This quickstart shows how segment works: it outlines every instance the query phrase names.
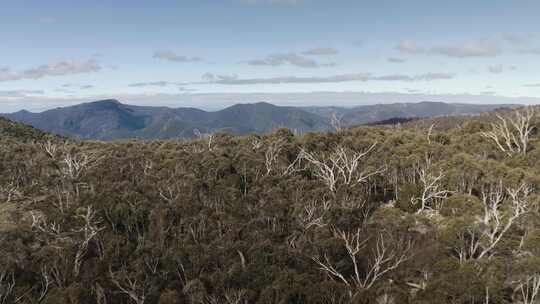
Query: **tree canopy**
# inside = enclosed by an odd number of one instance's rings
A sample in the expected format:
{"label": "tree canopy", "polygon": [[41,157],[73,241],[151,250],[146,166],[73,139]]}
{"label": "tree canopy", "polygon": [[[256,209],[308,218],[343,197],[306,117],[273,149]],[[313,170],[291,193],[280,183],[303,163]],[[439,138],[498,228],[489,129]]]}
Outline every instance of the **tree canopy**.
{"label": "tree canopy", "polygon": [[300,135],[284,128],[267,135],[234,136],[224,133],[202,134],[198,140],[175,140],[77,141],[51,135],[2,119],[0,124],[0,303],[141,304],[210,303],[382,303],[538,303],[540,299],[540,229],[539,204],[540,170],[539,109],[527,108],[477,116],[418,120],[390,126],[366,126]]}

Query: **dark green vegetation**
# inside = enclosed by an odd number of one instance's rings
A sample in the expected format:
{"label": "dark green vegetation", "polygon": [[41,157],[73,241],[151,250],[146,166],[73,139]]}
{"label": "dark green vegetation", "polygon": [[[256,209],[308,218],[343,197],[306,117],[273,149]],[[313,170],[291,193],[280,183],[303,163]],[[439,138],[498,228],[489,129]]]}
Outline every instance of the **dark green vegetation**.
{"label": "dark green vegetation", "polygon": [[186,303],[536,303],[540,277],[540,219],[539,214],[540,160],[539,121],[530,108],[514,112],[508,111],[468,118],[451,118],[414,121],[398,126],[359,127],[330,133],[310,133],[300,137],[283,128],[269,135],[235,136],[219,133],[194,141],[128,141],[110,142],[74,141],[49,136],[34,129],[0,119],[1,148],[0,153],[0,303],[168,304]]}
{"label": "dark green vegetation", "polygon": [[431,102],[423,102],[415,104],[391,104],[355,107],[356,108],[320,107],[301,108],[276,106],[268,103],[238,104],[216,112],[208,112],[193,108],[142,107],[122,104],[115,100],[104,100],[68,107],[55,109],[39,113],[33,113],[26,111],[2,115],[12,120],[22,122],[52,133],[85,139],[97,139],[104,140],[133,138],[146,139],[192,138],[201,133],[212,133],[218,131],[223,131],[233,134],[265,133],[281,128],[288,128],[300,134],[309,131],[330,130],[338,123],[345,127],[397,118],[427,117],[464,114],[475,114],[493,110],[502,105],[480,105],[450,104]]}
{"label": "dark green vegetation", "polygon": [[0,138],[5,139],[10,138],[19,141],[40,141],[51,140],[59,137],[44,132],[32,127],[19,123],[10,121],[4,118],[0,117]]}
{"label": "dark green vegetation", "polygon": [[41,129],[58,134],[87,139],[99,139],[106,140],[126,138],[155,139],[178,138],[192,138],[198,136],[198,133],[208,133],[220,130],[235,134],[260,133],[267,132],[282,127],[287,127],[302,132],[317,130],[329,129],[329,124],[321,117],[293,107],[279,107],[265,103],[237,105],[215,112],[208,112],[193,108],[144,107],[125,105],[113,100],[104,100],[70,107],[54,109],[40,113],[32,113],[25,111],[4,115],[10,119],[26,123]]}

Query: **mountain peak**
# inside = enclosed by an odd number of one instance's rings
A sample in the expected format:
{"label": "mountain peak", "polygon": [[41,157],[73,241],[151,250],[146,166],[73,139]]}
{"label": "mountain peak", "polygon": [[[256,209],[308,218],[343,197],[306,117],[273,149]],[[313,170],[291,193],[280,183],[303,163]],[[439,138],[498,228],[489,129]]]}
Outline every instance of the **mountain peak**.
{"label": "mountain peak", "polygon": [[107,100],[102,100],[85,103],[84,105],[95,105],[99,106],[112,105],[118,106],[123,104],[118,101],[119,100],[113,99],[105,99]]}
{"label": "mountain peak", "polygon": [[275,107],[277,106],[268,102],[260,101],[262,102],[257,102],[252,105],[261,106],[268,106]]}
{"label": "mountain peak", "polygon": [[287,106],[279,106],[266,102],[240,103],[218,111],[210,112],[188,108],[171,109],[160,107],[139,107],[121,103],[115,99],[107,99],[98,101],[36,113],[23,112],[3,115],[16,121],[20,121],[53,133],[82,138],[107,139],[134,138],[164,138],[191,137],[194,129],[202,130],[207,133],[225,130],[235,134],[262,133],[278,128],[285,127],[302,132],[331,129],[329,123],[336,113],[343,118],[342,122],[344,127],[383,121],[419,117],[434,117],[444,115],[474,114],[492,110],[501,106],[448,104],[436,102],[404,103],[369,105],[350,108],[302,108]]}
{"label": "mountain peak", "polygon": [[424,101],[419,102],[416,104],[422,105],[422,104],[439,105],[444,105],[448,104],[443,102],[437,101],[432,101],[426,100]]}
{"label": "mountain peak", "polygon": [[111,99],[106,99],[108,100],[103,100],[86,103],[81,104],[82,108],[95,111],[95,110],[100,111],[118,111],[123,104],[118,101],[119,100]]}
{"label": "mountain peak", "polygon": [[229,108],[247,107],[277,107],[276,105],[266,102],[257,102],[253,103],[239,103],[232,106]]}

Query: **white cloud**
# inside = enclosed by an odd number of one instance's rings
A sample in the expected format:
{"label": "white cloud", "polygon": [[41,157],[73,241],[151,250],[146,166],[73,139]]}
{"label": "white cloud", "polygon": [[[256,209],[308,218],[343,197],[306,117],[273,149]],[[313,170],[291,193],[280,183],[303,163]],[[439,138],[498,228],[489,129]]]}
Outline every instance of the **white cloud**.
{"label": "white cloud", "polygon": [[152,82],[144,82],[132,83],[127,86],[132,87],[148,87],[152,86],[157,87],[164,87],[169,85],[172,83],[165,81],[156,81]]}
{"label": "white cloud", "polygon": [[207,82],[191,83],[194,84],[210,84],[233,85],[271,84],[297,84],[320,83],[337,83],[357,81],[365,82],[370,81],[395,81],[410,82],[423,81],[446,80],[454,78],[455,74],[441,73],[430,73],[415,75],[408,75],[398,74],[379,76],[373,76],[369,73],[358,73],[356,74],[347,74],[319,77],[306,77],[288,76],[268,78],[212,78],[207,76],[207,74],[203,75],[203,79]]}
{"label": "white cloud", "polygon": [[3,90],[5,91],[0,90],[0,97],[26,97],[30,95],[43,95],[45,91],[41,90]]}
{"label": "white cloud", "polygon": [[217,75],[208,72],[202,75],[202,80],[210,82],[217,81],[233,81],[237,79],[238,79],[238,75],[234,74],[230,75]]}
{"label": "white cloud", "polygon": [[304,55],[318,56],[335,55],[339,53],[339,52],[337,49],[333,48],[315,48],[301,53]]}
{"label": "white cloud", "polygon": [[502,52],[500,48],[494,43],[483,39],[482,41],[460,45],[440,45],[429,48],[420,46],[416,43],[412,41],[401,41],[396,48],[398,51],[404,54],[411,54],[415,55],[422,54],[427,54],[438,55],[456,58],[485,57],[494,57],[500,55]]}
{"label": "white cloud", "polygon": [[17,80],[21,79],[20,75],[19,75],[15,72],[10,69],[12,68],[7,67],[3,67],[1,68],[0,69],[0,82],[4,81],[8,81]]}
{"label": "white cloud", "polygon": [[371,78],[370,80],[387,81],[403,81],[407,82],[422,81],[445,80],[452,79],[456,76],[450,73],[428,73],[424,74],[414,75],[412,76],[399,74],[391,75],[376,77]]}
{"label": "white cloud", "polygon": [[312,59],[293,53],[276,53],[270,55],[263,59],[256,59],[247,61],[247,64],[255,66],[274,66],[272,67],[287,65],[287,64],[298,67],[307,68],[316,68],[320,66],[319,63]]}
{"label": "white cloud", "polygon": [[153,56],[153,58],[170,61],[177,62],[185,63],[186,62],[198,62],[203,60],[202,58],[198,57],[190,57],[182,55],[179,55],[171,51],[156,51]]}
{"label": "white cloud", "polygon": [[334,83],[354,81],[366,81],[370,79],[370,74],[348,74],[346,75],[340,75],[325,77],[303,77],[289,76],[269,78],[261,78],[222,80],[216,80],[208,82],[209,83],[228,85],[238,85],[261,84],[274,84],[297,83]]}
{"label": "white cloud", "polygon": [[396,49],[402,53],[409,54],[420,54],[425,52],[425,49],[417,45],[415,42],[411,41],[402,41],[397,45]]}
{"label": "white cloud", "polygon": [[500,55],[501,51],[499,47],[493,44],[488,43],[484,42],[478,43],[473,43],[460,46],[439,46],[433,47],[430,51],[430,53],[442,55],[450,57],[458,58],[479,57],[494,57]]}
{"label": "white cloud", "polygon": [[93,59],[85,61],[81,61],[73,60],[41,65],[22,71],[14,71],[8,67],[0,68],[0,81],[12,81],[24,79],[38,79],[51,76],[61,76],[92,73],[100,71],[103,68]]}
{"label": "white cloud", "polygon": [[309,56],[325,56],[338,54],[338,50],[331,48],[315,48],[301,53],[307,56],[303,56],[293,52],[285,53],[276,53],[268,55],[266,58],[249,60],[241,63],[245,63],[249,65],[256,66],[267,66],[276,67],[280,66],[289,65],[304,68],[334,67],[338,64],[336,62],[330,62],[322,63],[308,57]]}
{"label": "white cloud", "polygon": [[93,85],[85,84],[77,84],[67,83],[60,86],[63,88],[74,88],[85,89],[89,89],[94,87]]}
{"label": "white cloud", "polygon": [[60,76],[78,74],[83,74],[97,72],[101,70],[101,66],[96,61],[92,59],[93,60],[81,61],[72,60],[70,61],[64,61],[51,64],[41,65],[40,66],[23,71],[22,78],[28,78],[35,79],[42,78],[48,76]]}

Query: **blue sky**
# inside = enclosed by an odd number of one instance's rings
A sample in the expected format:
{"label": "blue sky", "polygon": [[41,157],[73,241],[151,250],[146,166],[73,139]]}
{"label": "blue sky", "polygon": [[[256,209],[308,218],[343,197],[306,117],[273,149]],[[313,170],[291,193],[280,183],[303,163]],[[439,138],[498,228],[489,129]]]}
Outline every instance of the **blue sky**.
{"label": "blue sky", "polygon": [[53,107],[105,98],[116,98],[125,103],[176,106],[194,106],[211,109],[241,102],[269,101],[279,104],[304,105],[353,105],[357,104],[431,100],[455,102],[507,102],[540,103],[540,23],[537,16],[540,6],[537,0],[507,1],[497,0],[411,1],[313,0],[92,0],[6,0],[0,6],[0,111],[15,111],[23,108],[37,111]]}

